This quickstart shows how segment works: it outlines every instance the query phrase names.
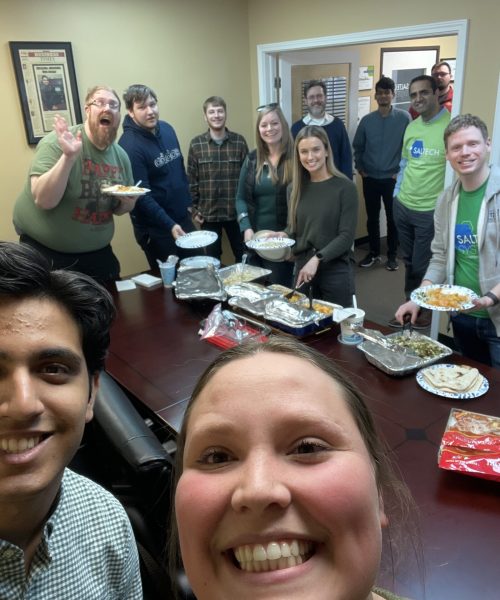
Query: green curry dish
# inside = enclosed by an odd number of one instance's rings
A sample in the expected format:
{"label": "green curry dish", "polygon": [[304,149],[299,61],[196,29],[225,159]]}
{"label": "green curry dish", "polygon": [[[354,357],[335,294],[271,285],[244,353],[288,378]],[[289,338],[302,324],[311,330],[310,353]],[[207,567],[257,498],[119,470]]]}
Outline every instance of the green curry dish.
{"label": "green curry dish", "polygon": [[421,358],[433,358],[442,354],[442,348],[430,340],[425,338],[413,336],[409,337],[401,335],[399,336],[391,336],[391,342],[399,346],[406,348]]}

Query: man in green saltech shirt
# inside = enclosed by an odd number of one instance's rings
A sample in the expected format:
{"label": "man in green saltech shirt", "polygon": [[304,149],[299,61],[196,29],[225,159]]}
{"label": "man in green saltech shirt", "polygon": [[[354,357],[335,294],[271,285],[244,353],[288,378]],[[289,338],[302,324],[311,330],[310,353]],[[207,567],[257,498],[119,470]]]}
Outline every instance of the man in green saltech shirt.
{"label": "man in green saltech shirt", "polygon": [[[421,285],[448,283],[467,287],[479,295],[471,311],[452,314],[454,338],[458,348],[463,355],[500,369],[500,168],[489,166],[490,141],[485,123],[477,117],[469,114],[458,116],[451,120],[444,133],[446,157],[459,179],[438,198],[434,218],[435,234],[431,245],[432,257]],[[396,319],[402,323],[405,314],[411,314],[412,323],[417,319],[419,307],[411,301],[402,305],[396,312]]]}
{"label": "man in green saltech shirt", "polygon": [[[450,113],[440,106],[436,81],[431,76],[421,75],[411,80],[409,88],[409,95],[412,107],[421,115],[409,124],[404,135],[400,168],[394,192],[393,214],[405,266],[405,298],[409,299],[412,291],[417,288],[428,266],[431,255],[430,245],[434,234],[433,216],[437,198],[444,188],[445,169],[446,163],[443,133],[450,120]],[[415,328],[424,329],[430,325],[430,311],[422,311],[416,321]],[[389,325],[399,327],[399,323],[394,319]]]}

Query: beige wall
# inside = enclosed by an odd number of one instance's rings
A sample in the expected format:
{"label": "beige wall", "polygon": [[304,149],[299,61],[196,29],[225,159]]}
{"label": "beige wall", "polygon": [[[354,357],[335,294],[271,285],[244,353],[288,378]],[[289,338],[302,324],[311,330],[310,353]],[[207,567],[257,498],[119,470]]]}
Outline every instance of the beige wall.
{"label": "beige wall", "polygon": [[[249,145],[253,146],[254,107],[258,102],[256,48],[258,44],[458,19],[470,19],[470,24],[463,109],[481,115],[492,126],[497,83],[500,40],[497,29],[500,12],[498,0],[482,0],[473,4],[465,0],[422,0],[412,8],[398,0],[386,0],[383,5],[366,0],[310,0],[306,4],[301,0],[168,0],[87,0],[81,3],[53,0],[37,3],[30,0],[0,0],[0,71],[3,83],[0,104],[2,127],[0,139],[0,179],[2,183],[0,239],[16,239],[11,223],[12,207],[24,181],[33,151],[27,144],[8,45],[8,41],[72,41],[80,99],[90,85],[103,82],[121,91],[131,83],[143,82],[155,88],[159,94],[162,117],[171,122],[177,130],[184,153],[192,136],[202,130],[201,103],[208,95],[219,94],[225,97],[229,106],[229,126],[247,137]],[[114,246],[126,274],[142,269],[147,264],[133,239],[128,216],[117,219]]]}
{"label": "beige wall", "polygon": [[491,129],[493,119],[499,70],[500,40],[498,33],[498,24],[500,17],[500,3],[496,0],[482,0],[472,3],[467,0],[423,0],[412,4],[398,0],[386,0],[382,3],[369,0],[287,0],[249,0],[249,26],[251,54],[253,103],[258,101],[256,45],[263,44],[399,27],[442,21],[468,19],[470,23],[465,72],[465,84],[462,111],[475,113],[483,117]]}
{"label": "beige wall", "polygon": [[[0,113],[3,117],[0,141],[0,179],[2,183],[0,239],[15,240],[16,236],[11,223],[13,204],[24,182],[34,150],[27,145],[8,41],[71,41],[73,49],[80,98],[82,102],[87,88],[97,83],[104,83],[115,87],[120,93],[131,83],[145,83],[153,87],[159,95],[161,116],[173,124],[178,134],[183,151],[186,155],[190,139],[205,128],[201,106],[206,97],[216,94],[224,97],[228,103],[229,115],[228,126],[245,135],[252,146],[253,130],[249,67],[247,3],[231,0],[140,0],[86,0],[82,2],[51,0],[41,3],[30,0],[0,0],[0,71],[3,83],[0,98]],[[128,274],[146,268],[146,262],[133,237],[129,216],[116,218],[117,230],[113,244],[122,264],[122,274]]]}

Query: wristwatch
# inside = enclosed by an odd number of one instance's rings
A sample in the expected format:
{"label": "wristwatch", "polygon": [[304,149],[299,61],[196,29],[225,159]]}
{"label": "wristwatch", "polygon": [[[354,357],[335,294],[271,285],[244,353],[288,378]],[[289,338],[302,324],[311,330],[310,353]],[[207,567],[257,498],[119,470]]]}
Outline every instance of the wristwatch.
{"label": "wristwatch", "polygon": [[248,217],[248,213],[246,212],[242,212],[237,216],[237,220],[238,224],[240,224],[242,220],[246,217]]}
{"label": "wristwatch", "polygon": [[318,251],[315,255],[318,259],[318,260],[322,261],[324,257],[322,253]]}
{"label": "wristwatch", "polygon": [[493,292],[490,291],[484,294],[485,297],[489,297],[493,302],[493,306],[499,304],[500,300]]}

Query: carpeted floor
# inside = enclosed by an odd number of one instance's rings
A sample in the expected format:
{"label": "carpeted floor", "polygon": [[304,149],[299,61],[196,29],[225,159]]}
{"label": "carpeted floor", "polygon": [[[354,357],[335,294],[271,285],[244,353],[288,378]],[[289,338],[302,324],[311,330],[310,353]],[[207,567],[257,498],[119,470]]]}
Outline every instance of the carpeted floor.
{"label": "carpeted floor", "polygon": [[[398,259],[399,267],[398,271],[390,272],[385,269],[386,253],[385,239],[382,240],[381,262],[369,268],[362,268],[356,265],[356,294],[358,306],[365,311],[367,319],[386,326],[393,317],[396,310],[404,300],[404,265],[401,259]],[[368,251],[368,243],[355,247],[355,256],[356,264],[365,257]]]}

